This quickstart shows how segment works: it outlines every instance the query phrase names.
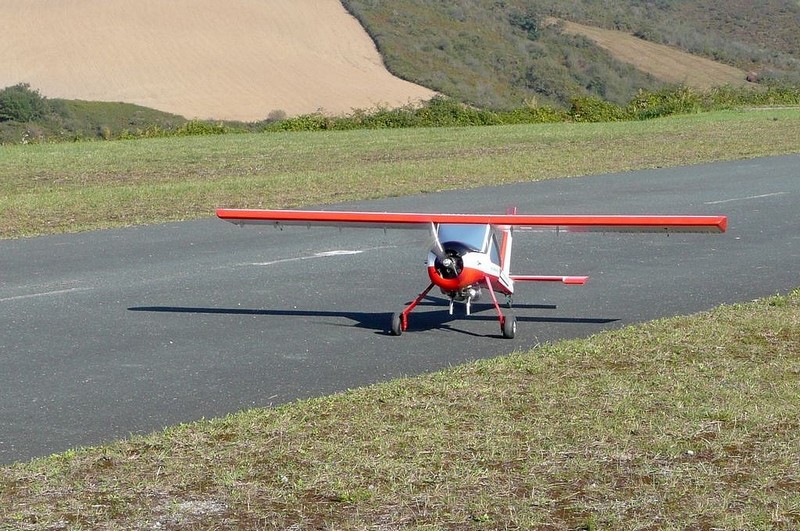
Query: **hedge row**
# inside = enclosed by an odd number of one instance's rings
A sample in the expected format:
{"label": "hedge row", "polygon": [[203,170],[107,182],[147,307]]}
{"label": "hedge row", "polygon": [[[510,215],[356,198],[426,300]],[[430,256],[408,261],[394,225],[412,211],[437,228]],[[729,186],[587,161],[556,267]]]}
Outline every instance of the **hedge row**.
{"label": "hedge row", "polygon": [[776,105],[800,105],[800,86],[776,86],[757,90],[726,87],[700,91],[683,86],[679,86],[654,92],[641,91],[625,107],[594,97],[588,96],[573,98],[567,110],[532,105],[509,111],[495,112],[473,108],[444,97],[435,97],[423,106],[407,106],[396,109],[379,109],[373,112],[357,111],[347,116],[334,117],[318,113],[310,114],[266,124],[263,131],[299,131],[342,130],[374,128],[462,126],[562,122],[603,122],[629,120],[641,120],[673,115],[726,109],[745,106]]}
{"label": "hedge row", "polygon": [[[274,112],[269,119],[255,123],[212,122],[195,120],[189,121],[169,116],[159,120],[148,117],[135,119],[141,125],[135,128],[115,128],[104,125],[110,111],[97,112],[98,116],[79,118],[79,111],[66,112],[68,105],[62,100],[48,100],[25,84],[0,90],[0,144],[22,135],[22,142],[60,141],[90,139],[127,139],[178,136],[214,135],[240,132],[317,131],[422,127],[445,127],[565,122],[604,122],[649,119],[659,117],[748,106],[779,105],[800,105],[800,86],[789,85],[748,88],[724,87],[701,91],[682,86],[656,91],[640,91],[625,107],[590,95],[573,98],[566,109],[531,104],[509,111],[489,111],[465,105],[453,99],[438,96],[422,105],[407,105],[396,109],[378,108],[370,111],[358,110],[346,116],[331,116],[319,112],[286,119],[285,113]],[[136,116],[142,115],[143,110],[136,108]]]}

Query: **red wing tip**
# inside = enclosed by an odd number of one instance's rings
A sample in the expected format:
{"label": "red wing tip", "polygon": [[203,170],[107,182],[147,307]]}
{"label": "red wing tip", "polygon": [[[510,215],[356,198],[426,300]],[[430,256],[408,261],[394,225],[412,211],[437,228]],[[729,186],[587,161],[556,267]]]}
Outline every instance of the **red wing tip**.
{"label": "red wing tip", "polygon": [[233,209],[217,208],[216,211],[216,216],[221,219],[225,219],[233,217],[235,211]]}

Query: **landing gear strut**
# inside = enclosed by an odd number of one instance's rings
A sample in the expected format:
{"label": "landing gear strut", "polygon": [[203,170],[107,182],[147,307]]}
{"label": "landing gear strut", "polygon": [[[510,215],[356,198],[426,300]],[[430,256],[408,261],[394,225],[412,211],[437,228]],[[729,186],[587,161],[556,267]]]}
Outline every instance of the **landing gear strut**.
{"label": "landing gear strut", "polygon": [[[391,318],[390,329],[391,335],[400,336],[408,327],[408,316],[413,309],[421,302],[434,286],[432,282],[401,312],[394,313]],[[486,277],[485,282],[487,286],[497,313],[503,338],[511,339],[515,337],[516,331],[516,318],[512,315],[504,315],[497,301],[490,278]],[[453,310],[453,302],[451,299],[450,304],[450,313],[452,316]],[[510,303],[510,296],[507,301]]]}
{"label": "landing gear strut", "polygon": [[408,326],[408,315],[424,298],[435,285],[431,282],[428,287],[419,294],[416,299],[409,304],[403,311],[392,315],[390,334],[397,336],[401,335],[403,331],[407,330]]}
{"label": "landing gear strut", "polygon": [[515,316],[508,316],[504,315],[499,305],[493,289],[492,283],[488,275],[485,279],[486,283],[499,319],[502,336],[507,339],[512,339],[515,337],[516,329],[516,320]]}

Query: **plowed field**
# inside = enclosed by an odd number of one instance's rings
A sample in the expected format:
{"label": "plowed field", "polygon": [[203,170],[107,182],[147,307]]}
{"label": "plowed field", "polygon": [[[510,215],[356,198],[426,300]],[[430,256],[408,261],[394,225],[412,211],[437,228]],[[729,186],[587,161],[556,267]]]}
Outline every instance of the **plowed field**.
{"label": "plowed field", "polygon": [[630,64],[660,80],[700,88],[725,85],[738,86],[747,84],[747,73],[737,68],[694,55],[667,46],[649,42],[627,33],[599,28],[562,20],[563,30],[567,33],[583,35],[607,51],[618,60]]}
{"label": "plowed field", "polygon": [[134,103],[194,118],[228,119],[254,121],[265,118],[274,110],[293,115],[322,110],[333,115],[383,105],[394,106],[432,97],[432,91],[396,78],[387,71],[370,37],[337,0],[122,0],[4,0],[0,14],[3,29],[0,38],[0,88],[25,81],[48,97]]}

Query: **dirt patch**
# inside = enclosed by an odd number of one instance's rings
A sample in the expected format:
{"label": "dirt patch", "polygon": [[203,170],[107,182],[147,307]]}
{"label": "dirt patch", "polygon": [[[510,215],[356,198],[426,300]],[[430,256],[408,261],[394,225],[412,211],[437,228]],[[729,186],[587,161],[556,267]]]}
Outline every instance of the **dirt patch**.
{"label": "dirt patch", "polygon": [[666,46],[649,42],[627,33],[594,27],[567,21],[550,19],[549,23],[562,25],[564,33],[583,35],[607,51],[618,60],[632,65],[638,69],[668,83],[678,83],[697,88],[706,88],[725,85],[740,86],[748,84],[746,79],[747,73],[737,68],[700,57]]}
{"label": "dirt patch", "polygon": [[266,118],[274,110],[293,115],[323,110],[333,115],[383,105],[396,106],[432,97],[432,91],[394,77],[387,71],[370,37],[337,0],[170,0],[7,0],[3,6],[3,36],[0,42],[0,88],[25,81],[46,96],[85,100],[130,102],[189,117],[253,121]]}

